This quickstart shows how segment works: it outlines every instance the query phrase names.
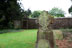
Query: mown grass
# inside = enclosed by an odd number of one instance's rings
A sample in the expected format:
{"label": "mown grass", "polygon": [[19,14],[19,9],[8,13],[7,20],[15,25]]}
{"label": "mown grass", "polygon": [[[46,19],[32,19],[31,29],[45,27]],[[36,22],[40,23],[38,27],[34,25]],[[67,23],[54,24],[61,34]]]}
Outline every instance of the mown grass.
{"label": "mown grass", "polygon": [[[0,33],[1,31],[6,32],[4,31],[8,32],[7,31],[9,32],[7,33],[0,34],[0,48],[35,48],[35,44],[37,35],[37,29],[29,29],[27,30],[11,30],[13,31],[9,30],[1,30]],[[57,30],[59,29],[55,30],[52,31],[56,32],[60,32],[61,30],[64,31],[68,32],[69,30],[69,32],[72,31],[72,29],[63,29]],[[57,37],[60,35],[55,34],[55,37],[60,39],[60,37]],[[62,35],[59,36],[61,36],[63,35],[60,33],[58,33]]]}
{"label": "mown grass", "polygon": [[37,30],[33,29],[34,30],[22,30],[18,32],[7,33],[1,34],[0,35],[0,48],[35,48],[36,37],[37,35]]}

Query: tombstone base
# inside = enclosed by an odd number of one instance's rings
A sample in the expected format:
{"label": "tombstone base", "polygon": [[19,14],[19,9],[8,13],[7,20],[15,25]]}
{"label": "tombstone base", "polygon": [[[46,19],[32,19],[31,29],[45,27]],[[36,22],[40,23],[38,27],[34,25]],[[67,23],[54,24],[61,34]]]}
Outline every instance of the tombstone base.
{"label": "tombstone base", "polygon": [[44,39],[42,39],[38,41],[37,46],[36,48],[50,48],[49,45],[48,41]]}

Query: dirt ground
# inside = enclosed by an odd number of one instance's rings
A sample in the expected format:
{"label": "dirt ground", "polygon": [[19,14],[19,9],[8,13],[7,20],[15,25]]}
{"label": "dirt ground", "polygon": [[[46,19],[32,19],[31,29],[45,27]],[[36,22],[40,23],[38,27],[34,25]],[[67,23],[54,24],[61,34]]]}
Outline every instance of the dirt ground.
{"label": "dirt ground", "polygon": [[55,37],[56,41],[56,44],[57,48],[72,48],[72,33],[70,32],[65,32],[64,30],[64,32],[60,30],[54,30],[56,38]]}

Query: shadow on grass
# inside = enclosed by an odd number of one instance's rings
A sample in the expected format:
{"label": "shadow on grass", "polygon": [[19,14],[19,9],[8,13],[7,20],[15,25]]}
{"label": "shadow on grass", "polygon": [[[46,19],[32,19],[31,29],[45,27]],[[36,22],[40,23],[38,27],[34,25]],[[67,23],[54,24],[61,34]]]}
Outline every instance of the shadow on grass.
{"label": "shadow on grass", "polygon": [[25,29],[2,29],[1,31],[0,29],[0,34],[6,33],[17,32],[24,30]]}

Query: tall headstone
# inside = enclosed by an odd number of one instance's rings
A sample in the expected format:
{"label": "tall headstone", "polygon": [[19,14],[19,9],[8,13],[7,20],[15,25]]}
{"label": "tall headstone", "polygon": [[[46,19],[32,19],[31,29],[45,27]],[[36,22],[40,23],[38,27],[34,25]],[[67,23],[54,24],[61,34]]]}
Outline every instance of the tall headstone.
{"label": "tall headstone", "polygon": [[50,25],[53,23],[53,17],[50,15],[49,15],[47,11],[43,11],[40,15],[37,21],[39,25],[39,29],[38,30],[37,35],[36,48],[54,48],[54,39],[53,32]]}

